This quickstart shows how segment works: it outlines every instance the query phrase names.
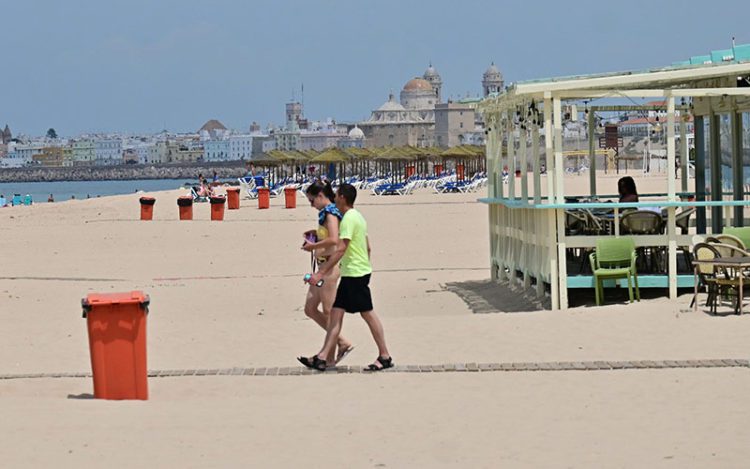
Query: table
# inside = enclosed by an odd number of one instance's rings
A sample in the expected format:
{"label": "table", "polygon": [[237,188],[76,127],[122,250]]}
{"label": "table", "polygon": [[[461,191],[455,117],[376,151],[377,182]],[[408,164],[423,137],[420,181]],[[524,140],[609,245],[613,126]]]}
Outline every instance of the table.
{"label": "table", "polygon": [[694,272],[694,292],[696,299],[694,306],[694,311],[697,312],[698,274],[698,269],[699,265],[730,268],[739,273],[738,277],[739,283],[739,289],[738,293],[739,297],[739,309],[737,314],[742,315],[743,311],[742,299],[744,298],[744,276],[741,271],[745,269],[750,269],[750,256],[739,256],[735,257],[731,257],[717,258],[701,260],[697,259],[693,260]]}

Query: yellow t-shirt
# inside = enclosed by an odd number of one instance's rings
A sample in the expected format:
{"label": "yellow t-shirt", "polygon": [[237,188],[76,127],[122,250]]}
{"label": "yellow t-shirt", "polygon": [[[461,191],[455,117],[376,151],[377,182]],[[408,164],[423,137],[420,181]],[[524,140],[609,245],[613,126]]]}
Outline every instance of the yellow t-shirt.
{"label": "yellow t-shirt", "polygon": [[367,224],[363,216],[356,209],[349,209],[344,215],[340,223],[339,234],[340,239],[346,239],[350,241],[340,264],[342,277],[362,277],[371,273],[372,270],[367,249]]}

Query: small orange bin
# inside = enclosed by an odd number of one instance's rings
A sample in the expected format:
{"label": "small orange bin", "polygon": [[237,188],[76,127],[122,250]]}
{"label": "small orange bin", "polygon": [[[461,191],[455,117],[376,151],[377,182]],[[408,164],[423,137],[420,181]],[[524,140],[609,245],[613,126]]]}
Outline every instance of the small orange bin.
{"label": "small orange bin", "polygon": [[297,193],[297,189],[293,187],[287,187],[284,189],[285,199],[285,207],[288,209],[292,209],[296,208]]}
{"label": "small orange bin", "polygon": [[140,203],[140,220],[152,220],[153,216],[153,208],[156,201],[154,197],[142,197],[139,199]]}
{"label": "small orange bin", "polygon": [[240,188],[229,188],[226,190],[227,196],[227,209],[232,210],[240,208]]}
{"label": "small orange bin", "polygon": [[456,165],[456,169],[457,179],[460,180],[464,180],[465,174],[465,168],[464,164],[458,164]]}
{"label": "small orange bin", "polygon": [[193,200],[191,196],[182,196],[178,198],[177,203],[179,211],[179,220],[193,220]]}
{"label": "small orange bin", "polygon": [[90,294],[82,300],[83,316],[87,322],[94,388],[94,397],[101,399],[135,399],[146,400],[148,396],[147,377],[146,320],[150,298],[139,290],[126,293]]}
{"label": "small orange bin", "polygon": [[270,192],[269,188],[265,187],[260,187],[262,188],[258,188],[258,209],[268,209],[270,206]]}
{"label": "small orange bin", "polygon": [[226,198],[222,196],[214,196],[210,198],[211,212],[211,220],[216,221],[222,221],[224,218],[224,214]]}
{"label": "small orange bin", "polygon": [[434,174],[437,176],[441,175],[441,174],[443,170],[443,165],[441,164],[435,164],[433,168],[434,168]]}

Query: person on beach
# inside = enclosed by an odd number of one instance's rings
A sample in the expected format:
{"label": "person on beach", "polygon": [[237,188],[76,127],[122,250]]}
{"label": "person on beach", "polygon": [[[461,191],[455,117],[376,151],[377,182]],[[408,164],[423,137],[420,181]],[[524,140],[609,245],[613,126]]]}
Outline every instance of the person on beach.
{"label": "person on beach", "polygon": [[[312,230],[304,233],[304,241],[302,249],[312,254],[312,269],[319,268],[326,263],[337,246],[339,239],[339,226],[342,215],[334,203],[335,196],[330,184],[316,181],[307,188],[306,195],[312,207],[318,210],[318,226],[316,230]],[[327,331],[331,311],[335,297],[337,284],[339,279],[339,266],[334,266],[323,279],[324,283],[321,287],[316,286],[317,281],[309,283],[304,310],[306,315]],[[334,357],[334,349],[326,357],[327,363],[337,363],[344,359],[354,348],[351,342],[340,335],[337,342],[338,350]],[[322,305],[322,312],[317,306]]]}
{"label": "person on beach", "polygon": [[368,326],[378,349],[378,358],[364,370],[369,371],[378,371],[393,367],[393,361],[386,344],[383,326],[373,307],[369,285],[372,269],[370,261],[371,251],[367,229],[367,224],[363,216],[354,208],[357,192],[356,188],[349,184],[342,184],[339,188],[335,199],[337,207],[343,215],[339,231],[339,241],[334,252],[320,270],[312,275],[309,283],[314,284],[328,275],[340,261],[341,278],[329,320],[325,342],[319,353],[310,359],[304,356],[297,359],[306,366],[323,372],[329,364],[328,358],[336,345],[341,329],[345,312],[359,313]]}
{"label": "person on beach", "polygon": [[639,199],[637,191],[635,182],[631,176],[627,176],[618,180],[619,203],[630,202],[639,202]]}
{"label": "person on beach", "polygon": [[54,201],[54,199],[53,194],[50,194],[48,198],[48,203],[53,203]]}

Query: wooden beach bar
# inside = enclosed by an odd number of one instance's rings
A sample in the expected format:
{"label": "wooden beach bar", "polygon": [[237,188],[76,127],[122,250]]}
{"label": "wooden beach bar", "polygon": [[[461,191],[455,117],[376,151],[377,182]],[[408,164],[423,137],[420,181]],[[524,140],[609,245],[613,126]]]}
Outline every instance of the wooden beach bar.
{"label": "wooden beach bar", "polygon": [[[592,252],[601,234],[582,233],[570,229],[572,215],[607,210],[611,225],[605,236],[621,237],[621,219],[627,210],[648,210],[657,205],[663,217],[663,231],[640,234],[629,233],[640,253],[659,251],[663,270],[638,272],[639,288],[666,288],[671,298],[676,298],[678,288],[693,288],[694,282],[691,270],[678,272],[678,259],[688,258],[696,234],[721,233],[725,226],[745,226],[744,208],[750,204],[745,198],[745,167],[750,156],[745,154],[750,113],[750,62],[734,56],[719,63],[700,64],[684,63],[661,69],[556,78],[515,83],[499,94],[489,96],[479,104],[487,128],[486,151],[488,179],[488,197],[480,200],[489,207],[490,262],[492,279],[534,291],[540,297],[550,294],[552,309],[567,309],[569,288],[594,288],[593,276],[571,270],[571,251]],[[602,196],[597,187],[596,152],[601,152],[599,139],[595,138],[595,113],[659,111],[664,118],[666,153],[666,186],[661,194],[641,194],[640,202],[618,203],[616,196]],[[566,157],[563,141],[564,123],[579,117],[588,124],[588,196],[566,197]],[[694,153],[688,147],[687,121],[694,126]],[[614,197],[615,202],[603,201],[606,197]]]}

